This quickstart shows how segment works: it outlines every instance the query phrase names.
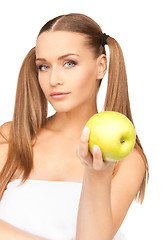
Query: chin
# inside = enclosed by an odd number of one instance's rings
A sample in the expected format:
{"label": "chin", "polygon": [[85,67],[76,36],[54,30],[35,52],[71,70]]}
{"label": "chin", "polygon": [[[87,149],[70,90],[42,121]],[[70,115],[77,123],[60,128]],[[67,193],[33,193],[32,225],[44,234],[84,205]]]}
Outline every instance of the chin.
{"label": "chin", "polygon": [[73,110],[75,108],[72,108],[68,106],[67,107],[65,103],[65,106],[61,105],[55,106],[58,104],[51,104],[52,108],[57,112],[69,112]]}
{"label": "chin", "polygon": [[56,112],[65,112],[78,111],[82,112],[82,109],[88,108],[91,103],[90,102],[85,100],[77,102],[78,99],[73,100],[75,101],[63,101],[49,102]]}

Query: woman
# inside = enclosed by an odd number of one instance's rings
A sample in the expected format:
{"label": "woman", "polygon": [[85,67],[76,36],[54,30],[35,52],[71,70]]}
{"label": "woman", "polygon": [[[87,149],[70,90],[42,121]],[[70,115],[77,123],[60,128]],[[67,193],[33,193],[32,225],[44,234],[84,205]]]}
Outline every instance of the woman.
{"label": "woman", "polygon": [[[0,185],[1,200],[0,211],[0,237],[4,239],[47,239],[75,239],[80,240],[95,239],[102,240],[119,239],[116,234],[132,202],[136,197],[142,203],[144,197],[146,181],[148,174],[147,160],[138,137],[133,151],[124,159],[118,163],[103,162],[100,147],[94,146],[93,157],[88,150],[89,129],[85,125],[89,118],[98,112],[96,103],[98,91],[107,68],[107,61],[105,49],[105,44],[109,45],[110,57],[107,92],[103,111],[110,110],[117,111],[124,114],[133,122],[130,107],[126,74],[122,52],[116,40],[103,33],[99,25],[87,16],[80,14],[69,14],[57,17],[51,20],[42,27],[37,38],[36,45],[27,55],[22,65],[18,80],[13,121],[2,125],[0,130],[1,134],[0,155],[1,166]],[[56,112],[53,116],[47,118],[47,101],[51,104]]]}

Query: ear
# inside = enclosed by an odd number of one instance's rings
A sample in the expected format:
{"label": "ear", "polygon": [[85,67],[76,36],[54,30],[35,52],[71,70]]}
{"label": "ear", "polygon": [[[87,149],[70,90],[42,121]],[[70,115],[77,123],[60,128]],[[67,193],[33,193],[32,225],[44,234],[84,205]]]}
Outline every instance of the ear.
{"label": "ear", "polygon": [[106,72],[107,68],[107,58],[105,54],[101,54],[97,59],[97,64],[98,70],[97,79],[99,80],[103,78]]}

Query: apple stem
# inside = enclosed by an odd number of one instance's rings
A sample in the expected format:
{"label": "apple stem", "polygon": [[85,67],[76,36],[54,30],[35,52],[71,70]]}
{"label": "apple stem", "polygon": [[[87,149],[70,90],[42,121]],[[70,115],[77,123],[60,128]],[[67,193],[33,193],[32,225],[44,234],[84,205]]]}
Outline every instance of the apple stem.
{"label": "apple stem", "polygon": [[125,142],[123,138],[121,138],[120,141],[121,145],[122,144]]}

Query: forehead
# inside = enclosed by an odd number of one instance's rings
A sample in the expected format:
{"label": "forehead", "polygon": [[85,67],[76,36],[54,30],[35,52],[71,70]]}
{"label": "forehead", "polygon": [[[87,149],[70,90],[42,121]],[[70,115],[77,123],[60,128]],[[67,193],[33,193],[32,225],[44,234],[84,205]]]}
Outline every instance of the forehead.
{"label": "forehead", "polygon": [[87,46],[87,37],[83,34],[71,32],[61,31],[56,31],[52,32],[45,32],[41,34],[38,38],[36,42],[36,57],[44,57],[53,55],[54,56],[58,56],[66,54],[69,52],[75,53],[80,55],[81,54],[88,50],[88,52],[90,52],[89,48]]}

